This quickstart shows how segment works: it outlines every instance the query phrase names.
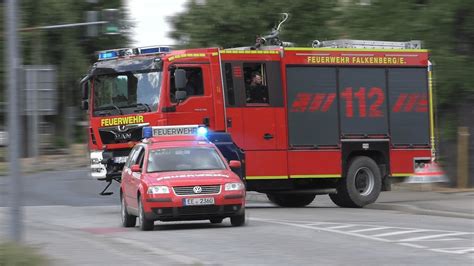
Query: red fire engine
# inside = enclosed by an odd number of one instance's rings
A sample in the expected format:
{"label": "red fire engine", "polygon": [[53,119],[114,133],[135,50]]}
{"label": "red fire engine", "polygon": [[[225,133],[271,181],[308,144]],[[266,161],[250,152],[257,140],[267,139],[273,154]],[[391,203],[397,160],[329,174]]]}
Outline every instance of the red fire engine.
{"label": "red fire engine", "polygon": [[434,139],[430,66],[427,50],[421,49],[419,41],[393,42],[346,40],[315,42],[311,48],[284,47],[282,42],[269,42],[276,45],[261,45],[265,40],[260,39],[258,45],[231,49],[208,48],[171,51],[168,47],[154,47],[108,50],[99,53],[99,58],[83,81],[83,108],[87,109],[90,121],[89,136],[92,176],[106,181],[119,180],[120,171],[133,145],[140,140],[143,126],[158,126],[195,124],[206,125],[211,131],[231,136],[223,147],[237,153],[242,150],[246,156],[237,155],[245,164],[244,176],[248,190],[266,193],[271,201],[281,206],[304,206],[312,202],[316,194],[328,194],[337,205],[345,207],[361,207],[375,201],[381,191],[390,189],[390,178],[411,176],[417,167],[434,159]]}

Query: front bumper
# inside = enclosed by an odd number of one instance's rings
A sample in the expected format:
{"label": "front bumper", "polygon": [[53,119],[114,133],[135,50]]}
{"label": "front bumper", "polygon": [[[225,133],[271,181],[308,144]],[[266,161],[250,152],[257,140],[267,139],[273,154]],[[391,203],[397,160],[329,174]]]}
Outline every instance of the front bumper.
{"label": "front bumper", "polygon": [[189,220],[201,220],[213,218],[225,218],[237,215],[244,211],[245,205],[245,191],[238,191],[240,192],[227,193],[216,195],[202,195],[199,197],[213,197],[215,201],[214,205],[183,206],[183,198],[190,198],[185,196],[176,196],[174,195],[146,197],[144,203],[145,215],[148,219],[166,221]]}
{"label": "front bumper", "polygon": [[146,213],[147,219],[166,221],[191,220],[202,220],[214,218],[224,218],[233,216],[241,213],[244,209],[244,205],[238,204],[232,204],[230,205],[214,205],[194,206],[172,207],[164,207],[152,208],[150,213]]}

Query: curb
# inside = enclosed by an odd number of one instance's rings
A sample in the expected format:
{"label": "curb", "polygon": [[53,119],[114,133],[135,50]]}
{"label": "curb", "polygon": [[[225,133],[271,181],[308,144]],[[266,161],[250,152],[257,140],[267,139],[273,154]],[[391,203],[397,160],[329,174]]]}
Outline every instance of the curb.
{"label": "curb", "polygon": [[467,213],[453,212],[448,211],[432,210],[420,208],[412,205],[404,204],[393,204],[379,203],[375,203],[364,207],[368,209],[390,210],[404,212],[414,214],[434,216],[438,216],[456,218],[474,219],[474,214]]}

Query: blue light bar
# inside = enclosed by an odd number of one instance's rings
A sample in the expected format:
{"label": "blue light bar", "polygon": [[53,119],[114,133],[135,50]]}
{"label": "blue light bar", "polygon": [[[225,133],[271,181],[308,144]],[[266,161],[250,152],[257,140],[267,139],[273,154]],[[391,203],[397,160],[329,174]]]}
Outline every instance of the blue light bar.
{"label": "blue light bar", "polygon": [[143,131],[142,132],[143,138],[151,138],[153,135],[153,131],[152,127],[143,127]]}
{"label": "blue light bar", "polygon": [[118,58],[119,55],[117,51],[105,51],[103,52],[99,52],[98,56],[98,60],[102,60],[113,59]]}
{"label": "blue light bar", "polygon": [[202,126],[198,127],[197,131],[197,135],[200,136],[206,137],[207,133],[208,133],[208,129],[205,127],[200,127]]}
{"label": "blue light bar", "polygon": [[140,48],[140,54],[150,54],[167,53],[171,51],[172,50],[168,47],[149,47],[145,48]]}

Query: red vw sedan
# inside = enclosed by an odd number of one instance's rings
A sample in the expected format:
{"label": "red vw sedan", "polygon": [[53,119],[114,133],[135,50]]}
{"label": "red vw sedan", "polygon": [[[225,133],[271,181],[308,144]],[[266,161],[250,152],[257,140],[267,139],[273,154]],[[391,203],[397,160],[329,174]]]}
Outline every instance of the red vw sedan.
{"label": "red vw sedan", "polygon": [[241,167],[240,161],[230,161],[229,165],[216,146],[202,136],[164,136],[148,138],[135,146],[131,152],[122,172],[121,194],[121,209],[122,223],[124,227],[135,227],[137,218],[141,230],[154,230],[154,221],[201,220],[208,220],[212,223],[220,223],[229,216],[232,226],[240,226],[245,224],[245,187],[243,181],[230,169]]}

